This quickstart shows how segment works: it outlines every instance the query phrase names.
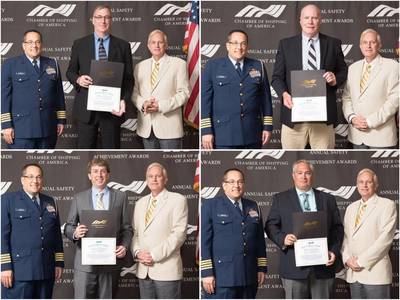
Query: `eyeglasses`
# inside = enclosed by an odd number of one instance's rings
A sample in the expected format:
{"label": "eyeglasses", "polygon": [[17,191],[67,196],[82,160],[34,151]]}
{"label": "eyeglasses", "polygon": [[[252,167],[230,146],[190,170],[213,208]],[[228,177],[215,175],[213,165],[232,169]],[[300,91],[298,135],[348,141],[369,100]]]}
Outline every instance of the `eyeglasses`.
{"label": "eyeglasses", "polygon": [[103,16],[97,15],[99,16],[94,16],[94,20],[95,19],[99,21],[104,20],[108,21],[111,20],[112,17],[110,16]]}
{"label": "eyeglasses", "polygon": [[243,48],[247,47],[248,43],[247,45],[247,42],[239,42],[241,43],[237,42],[228,42],[229,44],[235,47]]}
{"label": "eyeglasses", "polygon": [[233,186],[237,184],[240,186],[244,185],[244,181],[242,180],[234,181],[236,180],[230,180],[228,181],[223,181],[226,183]]}
{"label": "eyeglasses", "polygon": [[30,45],[28,46],[40,45],[42,42],[38,40],[39,41],[24,41],[24,43]]}
{"label": "eyeglasses", "polygon": [[21,177],[27,178],[29,181],[42,181],[43,179],[43,177],[41,176],[36,176],[36,177],[31,175],[27,176],[25,175]]}

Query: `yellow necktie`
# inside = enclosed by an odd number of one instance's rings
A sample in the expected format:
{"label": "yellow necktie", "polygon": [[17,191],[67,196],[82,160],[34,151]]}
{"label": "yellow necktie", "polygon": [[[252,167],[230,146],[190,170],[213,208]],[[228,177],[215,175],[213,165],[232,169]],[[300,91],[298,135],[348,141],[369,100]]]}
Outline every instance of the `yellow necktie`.
{"label": "yellow necktie", "polygon": [[155,85],[157,78],[159,70],[159,62],[156,62],[154,65],[154,67],[151,74],[151,88],[153,89]]}
{"label": "yellow necktie", "polygon": [[366,68],[363,74],[362,78],[360,82],[360,90],[361,94],[365,89],[366,85],[367,84],[371,69],[371,65],[369,64],[367,64]]}
{"label": "yellow necktie", "polygon": [[103,199],[104,193],[102,192],[97,195],[96,210],[105,210]]}
{"label": "yellow necktie", "polygon": [[367,205],[368,204],[361,204],[357,213],[355,223],[355,228],[357,228],[361,221],[363,215],[366,209]]}
{"label": "yellow necktie", "polygon": [[151,204],[150,205],[148,209],[147,210],[145,217],[145,225],[147,225],[150,220],[152,216],[156,206],[157,200],[156,198],[152,198]]}

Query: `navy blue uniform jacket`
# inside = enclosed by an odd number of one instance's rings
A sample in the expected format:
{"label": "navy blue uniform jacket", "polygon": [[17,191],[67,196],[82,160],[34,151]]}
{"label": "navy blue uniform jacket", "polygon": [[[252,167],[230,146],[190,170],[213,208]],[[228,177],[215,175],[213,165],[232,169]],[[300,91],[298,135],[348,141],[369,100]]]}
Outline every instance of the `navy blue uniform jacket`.
{"label": "navy blue uniform jacket", "polygon": [[237,210],[229,199],[225,195],[212,199],[203,201],[201,211],[201,277],[215,276],[216,280],[216,286],[223,287],[243,286],[257,284],[257,272],[267,272],[266,248],[263,230],[263,223],[261,214],[257,205],[254,201],[242,198],[243,211],[241,215]]}

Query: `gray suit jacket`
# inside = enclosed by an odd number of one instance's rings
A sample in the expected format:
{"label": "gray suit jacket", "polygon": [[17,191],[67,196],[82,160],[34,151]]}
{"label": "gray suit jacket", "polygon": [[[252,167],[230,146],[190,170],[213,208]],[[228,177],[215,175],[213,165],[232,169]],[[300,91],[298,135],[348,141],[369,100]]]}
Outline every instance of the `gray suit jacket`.
{"label": "gray suit jacket", "polygon": [[[91,189],[75,194],[64,230],[65,236],[75,243],[77,247],[76,250],[74,262],[74,269],[86,272],[92,272],[96,273],[101,272],[109,272],[119,270],[122,264],[122,259],[117,259],[117,264],[114,266],[101,266],[81,265],[81,241],[73,239],[73,234],[80,221],[80,215],[83,210],[89,210],[94,209],[92,201]],[[127,198],[126,194],[117,190],[110,189],[110,209],[117,210],[119,225],[117,239],[117,246],[122,245],[129,249],[133,234],[130,218],[132,214],[128,211],[127,204]]]}

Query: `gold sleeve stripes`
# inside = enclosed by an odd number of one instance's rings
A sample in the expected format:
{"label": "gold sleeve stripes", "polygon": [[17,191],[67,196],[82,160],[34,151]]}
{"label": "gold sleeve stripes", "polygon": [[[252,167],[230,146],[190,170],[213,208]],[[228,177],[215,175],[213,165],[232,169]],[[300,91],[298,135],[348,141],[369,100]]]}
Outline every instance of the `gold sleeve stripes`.
{"label": "gold sleeve stripes", "polygon": [[257,259],[257,263],[258,267],[266,267],[267,265],[267,258],[265,257],[261,257]]}
{"label": "gold sleeve stripes", "polygon": [[57,111],[57,119],[66,119],[66,111],[62,110],[64,111]]}
{"label": "gold sleeve stripes", "polygon": [[5,253],[7,254],[1,254],[1,264],[4,264],[11,263],[11,258],[10,253]]}
{"label": "gold sleeve stripes", "polygon": [[201,119],[201,128],[208,128],[212,127],[211,118],[204,118],[206,119]]}
{"label": "gold sleeve stripes", "polygon": [[11,113],[5,113],[1,114],[1,123],[7,122],[11,122]]}
{"label": "gold sleeve stripes", "polygon": [[263,125],[273,125],[273,121],[272,116],[264,116],[263,121]]}
{"label": "gold sleeve stripes", "polygon": [[55,255],[55,261],[62,262],[64,261],[64,253],[62,252],[56,252]]}
{"label": "gold sleeve stripes", "polygon": [[209,259],[207,260],[202,260],[201,263],[201,269],[204,270],[211,269],[213,268],[212,261],[213,260]]}

